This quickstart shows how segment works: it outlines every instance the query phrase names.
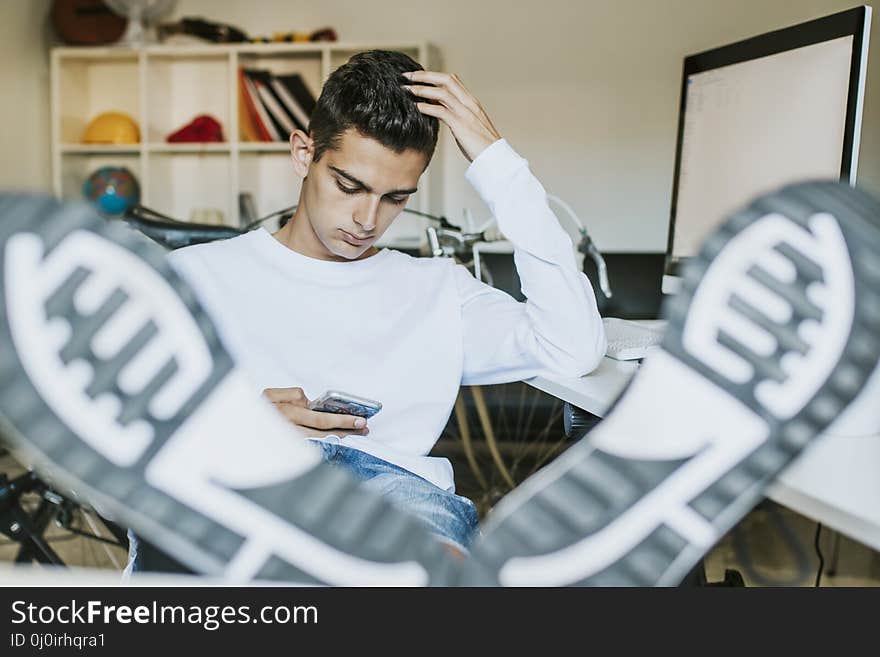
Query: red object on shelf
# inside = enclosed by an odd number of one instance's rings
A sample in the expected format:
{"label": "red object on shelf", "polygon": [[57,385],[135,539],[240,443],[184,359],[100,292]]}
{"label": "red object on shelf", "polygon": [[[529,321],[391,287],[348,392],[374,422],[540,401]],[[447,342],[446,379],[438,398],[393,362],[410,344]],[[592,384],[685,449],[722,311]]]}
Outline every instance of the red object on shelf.
{"label": "red object on shelf", "polygon": [[216,142],[224,142],[221,124],[216,119],[209,115],[199,115],[186,125],[167,136],[166,141],[170,143]]}

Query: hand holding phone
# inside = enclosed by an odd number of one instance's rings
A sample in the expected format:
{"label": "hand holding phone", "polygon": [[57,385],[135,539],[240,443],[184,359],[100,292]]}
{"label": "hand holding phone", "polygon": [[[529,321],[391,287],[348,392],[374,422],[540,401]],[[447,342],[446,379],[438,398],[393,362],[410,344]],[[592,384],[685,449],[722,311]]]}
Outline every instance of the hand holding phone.
{"label": "hand holding phone", "polygon": [[286,388],[268,388],[263,391],[263,396],[290,422],[303,431],[306,437],[324,437],[330,435],[343,437],[349,435],[367,435],[369,431],[366,417],[359,415],[348,414],[336,405],[336,411],[314,410],[310,401],[306,396],[302,388],[296,387]]}

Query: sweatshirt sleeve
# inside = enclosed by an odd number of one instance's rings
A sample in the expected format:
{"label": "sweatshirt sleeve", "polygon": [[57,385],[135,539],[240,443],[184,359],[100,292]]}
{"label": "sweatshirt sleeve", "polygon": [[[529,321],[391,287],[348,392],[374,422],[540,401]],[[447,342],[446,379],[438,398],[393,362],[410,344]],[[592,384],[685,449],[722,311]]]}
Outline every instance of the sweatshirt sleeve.
{"label": "sweatshirt sleeve", "polygon": [[581,376],[595,369],[605,354],[606,338],[593,291],[585,275],[578,269],[571,240],[549,207],[545,190],[531,172],[526,162],[502,138],[484,150],[472,163],[465,176],[490,208],[502,233],[514,246],[514,260],[526,301],[518,302],[506,293],[477,280],[461,265],[456,266],[455,276],[461,304],[464,360],[462,383],[466,385],[502,383],[520,380],[545,372],[566,376]]}

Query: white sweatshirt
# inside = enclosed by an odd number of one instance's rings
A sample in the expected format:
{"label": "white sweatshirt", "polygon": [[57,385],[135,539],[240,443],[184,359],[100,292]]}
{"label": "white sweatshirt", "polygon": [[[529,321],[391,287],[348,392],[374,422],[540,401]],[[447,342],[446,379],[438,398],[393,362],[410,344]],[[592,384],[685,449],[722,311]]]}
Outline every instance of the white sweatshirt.
{"label": "white sweatshirt", "polygon": [[[546,193],[523,159],[502,139],[489,146],[471,164],[465,175],[496,216],[501,232],[515,245],[514,259],[527,302],[519,303],[509,295],[476,280],[467,269],[446,258],[416,258],[387,248],[366,259],[344,263],[313,259],[287,248],[263,228],[226,241],[193,246],[171,253],[170,262],[192,286],[217,323],[222,339],[257,387],[255,395],[269,387],[301,386],[310,400],[333,388],[382,402],[384,408],[369,421],[370,435],[321,438],[367,452],[412,472],[449,491],[454,491],[453,471],[448,459],[427,456],[448,422],[460,385],[493,384],[522,380],[543,371],[577,377],[593,370],[605,353],[605,337],[592,288],[576,263],[572,243],[547,204]],[[245,450],[248,436],[240,437]]]}

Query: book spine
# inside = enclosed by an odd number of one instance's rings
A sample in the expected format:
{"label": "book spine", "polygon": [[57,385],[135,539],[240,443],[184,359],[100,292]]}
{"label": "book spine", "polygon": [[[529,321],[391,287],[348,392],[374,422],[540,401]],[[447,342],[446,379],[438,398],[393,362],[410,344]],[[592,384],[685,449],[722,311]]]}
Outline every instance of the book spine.
{"label": "book spine", "polygon": [[301,75],[297,74],[293,74],[279,77],[309,117],[314,110],[316,102],[315,98],[304,82]]}
{"label": "book spine", "polygon": [[247,75],[244,76],[246,86],[253,101],[256,112],[259,118],[260,123],[266,132],[266,141],[280,141],[281,137],[261,101],[253,80]]}
{"label": "book spine", "polygon": [[[272,141],[272,136],[260,112],[261,108],[256,93],[247,75],[240,68],[239,73],[243,94],[247,108],[253,124],[259,134],[262,141]],[[267,122],[269,117],[266,117]]]}
{"label": "book spine", "polygon": [[270,82],[273,89],[278,97],[296,121],[302,130],[307,130],[309,123],[309,116],[296,100],[293,97],[281,81],[272,75]]}
{"label": "book spine", "polygon": [[238,101],[239,123],[239,140],[249,142],[258,142],[264,139],[257,125],[258,120],[252,107],[249,102],[248,94],[243,77],[243,71],[239,68],[238,75]]}
{"label": "book spine", "polygon": [[263,103],[271,115],[284,130],[288,136],[297,129],[294,123],[272,94],[263,81],[259,80],[253,80]]}

